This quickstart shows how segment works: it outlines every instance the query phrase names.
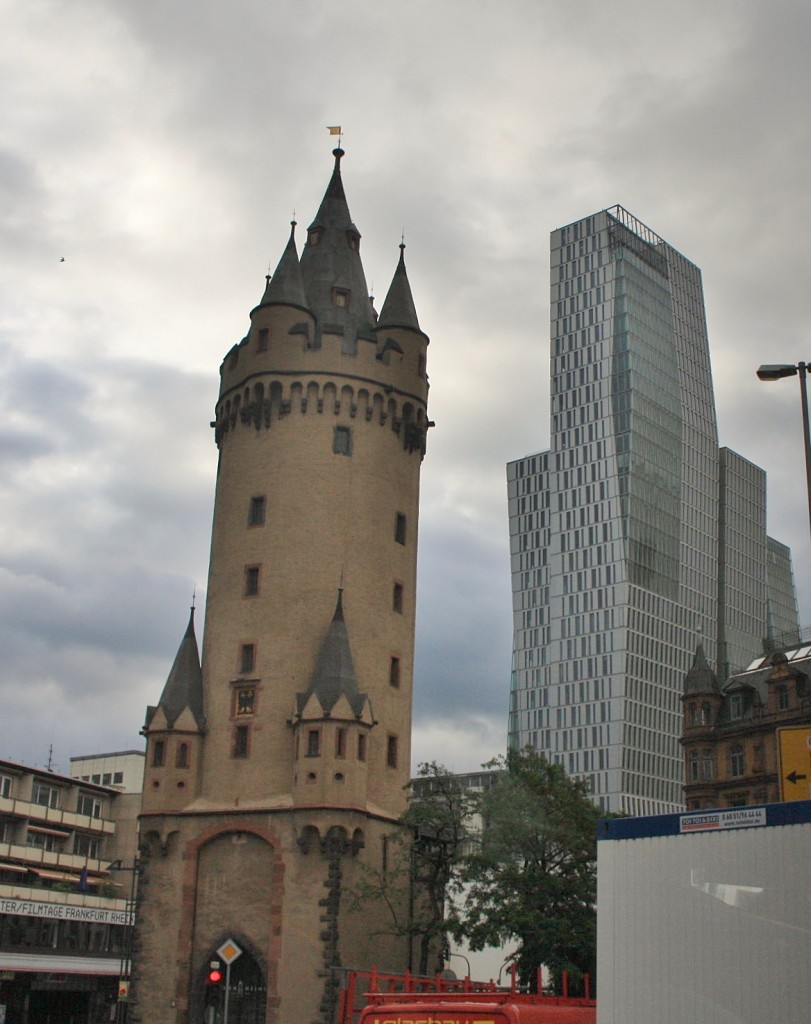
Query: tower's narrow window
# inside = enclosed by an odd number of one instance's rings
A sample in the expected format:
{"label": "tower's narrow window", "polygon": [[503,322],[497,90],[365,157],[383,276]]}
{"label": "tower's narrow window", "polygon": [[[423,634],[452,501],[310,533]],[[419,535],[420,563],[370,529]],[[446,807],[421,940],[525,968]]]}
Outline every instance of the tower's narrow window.
{"label": "tower's narrow window", "polygon": [[390,734],[387,738],[387,743],[386,762],[388,767],[393,768],[397,768],[398,758],[398,737]]}
{"label": "tower's narrow window", "polygon": [[394,612],[402,614],[403,610],[403,603],[404,589],[402,584],[396,581],[393,586],[392,599],[392,608]]}
{"label": "tower's narrow window", "polygon": [[154,742],[152,756],[152,767],[161,767],[164,765],[165,753],[165,744],[163,740],[155,740]]}
{"label": "tower's narrow window", "polygon": [[182,741],[178,746],[176,754],[176,768],[188,768],[189,764],[189,751],[188,744]]}
{"label": "tower's narrow window", "polygon": [[306,757],[320,757],[320,730],[316,729],[309,729],[307,735],[307,748]]}
{"label": "tower's narrow window", "polygon": [[232,752],[234,758],[247,758],[249,750],[249,727],[246,725],[239,725],[234,728]]}
{"label": "tower's narrow window", "polygon": [[269,346],[269,328],[260,328],[258,334],[257,349],[261,352],[267,351]]}
{"label": "tower's narrow window", "polygon": [[258,595],[259,591],[260,567],[257,565],[245,566],[244,591],[244,596],[249,597]]}
{"label": "tower's narrow window", "polygon": [[390,661],[389,682],[392,687],[399,688],[401,675],[400,668],[400,658],[396,656],[391,656]]}
{"label": "tower's narrow window", "polygon": [[335,756],[339,758],[344,758],[346,755],[346,738],[347,730],[343,727],[338,727],[335,736]]}
{"label": "tower's narrow window", "polygon": [[396,542],[404,546],[406,542],[406,517],[404,513],[398,512],[397,511],[395,521],[395,531],[394,536]]}
{"label": "tower's narrow window", "polygon": [[260,526],[265,524],[266,499],[264,495],[257,496],[253,496],[250,500],[248,516],[248,526]]}
{"label": "tower's narrow window", "polygon": [[254,672],[256,650],[255,645],[251,643],[241,644],[240,651],[240,666],[239,670],[241,674],[248,674]]}
{"label": "tower's narrow window", "polygon": [[334,429],[333,446],[333,453],[349,456],[352,454],[352,443],[351,428],[343,426],[336,426]]}
{"label": "tower's narrow window", "polygon": [[361,733],[358,735],[357,750],[357,759],[362,762],[366,760],[366,744],[367,738],[365,733]]}

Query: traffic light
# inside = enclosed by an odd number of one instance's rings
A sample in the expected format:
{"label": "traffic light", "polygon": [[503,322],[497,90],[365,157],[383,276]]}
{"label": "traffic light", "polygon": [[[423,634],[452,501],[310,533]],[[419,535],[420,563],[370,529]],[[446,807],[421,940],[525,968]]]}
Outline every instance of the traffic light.
{"label": "traffic light", "polygon": [[222,980],[222,973],[218,964],[211,964],[208,976],[208,981],[210,985],[218,985]]}

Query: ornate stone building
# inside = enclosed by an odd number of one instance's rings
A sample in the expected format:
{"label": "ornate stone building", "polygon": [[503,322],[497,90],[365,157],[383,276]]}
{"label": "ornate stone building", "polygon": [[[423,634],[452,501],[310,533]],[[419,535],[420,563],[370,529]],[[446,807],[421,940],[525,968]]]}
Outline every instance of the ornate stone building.
{"label": "ornate stone building", "polygon": [[[732,807],[775,802],[784,799],[808,799],[811,795],[811,771],[792,772],[784,757],[782,792],[781,784],[780,729],[806,731],[811,735],[811,644],[759,657],[745,671],[733,675],[721,686],[707,662],[700,644],[686,679],[682,700],[684,712],[682,744],[685,758],[685,801],[687,810]],[[805,757],[811,763],[811,752]]]}
{"label": "ornate stone building", "polygon": [[409,776],[419,477],[427,433],[427,337],[419,326],[402,252],[379,316],[369,296],[360,256],[361,237],[349,214],[341,176],[342,149],[336,149],[332,176],[299,258],[293,233],[252,317],[248,334],[224,356],[214,427],[219,454],[202,661],[191,620],[157,707],[147,709],[147,762],[141,820],[142,862],[133,1014],[144,1023],[221,1021],[226,993],[210,993],[208,971],[228,939],[242,951],[227,973],[230,1018],[249,1024],[333,1021],[341,968],[408,969],[408,941],[396,935],[382,904],[353,909],[349,893],[366,876],[386,871],[387,847],[404,807]]}

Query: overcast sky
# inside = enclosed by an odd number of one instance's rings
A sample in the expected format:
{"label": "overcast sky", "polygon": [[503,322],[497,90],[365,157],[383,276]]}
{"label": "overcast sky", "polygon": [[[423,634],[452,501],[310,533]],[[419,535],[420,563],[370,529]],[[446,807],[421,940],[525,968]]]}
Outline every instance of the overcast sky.
{"label": "overcast sky", "polygon": [[0,0],[4,39],[0,61],[0,575],[0,755],[35,764],[67,769],[70,756],[139,747],[145,706],[157,701],[185,626],[193,588],[204,601],[216,454],[210,428],[221,358],[240,337],[285,244],[293,211],[303,227],[313,218],[332,171],[330,124],[344,127],[343,177],[353,218],[362,234],[365,275],[380,304],[393,274],[403,231],[410,282],[429,348],[431,434],[422,480],[414,755],[468,771],[504,749],[510,665],[511,620],[505,462],[548,446],[548,235],[554,228],[620,202],[703,270],[721,441],[768,470],[770,533],[793,546],[802,622],[811,624],[811,575],[799,397],[795,380],[764,386],[754,376],[759,363],[811,360],[809,305],[811,262],[811,4],[797,0],[684,0],[677,4],[643,0],[504,0],[486,5],[467,0],[23,0]]}

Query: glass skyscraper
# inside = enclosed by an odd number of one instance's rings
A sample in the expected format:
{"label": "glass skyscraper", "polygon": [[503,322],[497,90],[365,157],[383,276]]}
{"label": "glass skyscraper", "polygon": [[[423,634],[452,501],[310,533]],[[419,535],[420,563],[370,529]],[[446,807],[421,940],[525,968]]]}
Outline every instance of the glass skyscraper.
{"label": "glass skyscraper", "polygon": [[[616,206],[551,233],[551,447],[508,465],[514,628],[509,744],[533,747],[588,782],[602,809],[641,815],[676,810],[682,807],[681,693],[698,641],[719,672],[744,665],[760,648],[769,620],[767,570],[770,559],[765,529],[765,474],[731,451],[719,450],[701,278],[699,269],[620,206]],[[793,583],[777,616],[788,630],[797,626]]]}

